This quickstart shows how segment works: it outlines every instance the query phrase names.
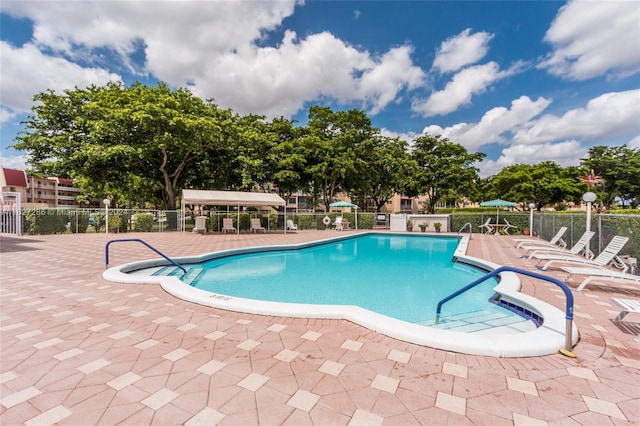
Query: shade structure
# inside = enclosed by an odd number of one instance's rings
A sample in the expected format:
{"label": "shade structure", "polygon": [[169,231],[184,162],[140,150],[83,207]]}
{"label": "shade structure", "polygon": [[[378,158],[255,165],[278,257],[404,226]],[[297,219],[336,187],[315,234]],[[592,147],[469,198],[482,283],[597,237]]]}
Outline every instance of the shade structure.
{"label": "shade structure", "polygon": [[479,203],[481,207],[495,207],[497,208],[496,215],[496,223],[498,223],[499,215],[499,208],[502,207],[516,207],[517,203],[512,202],[500,199],[495,199],[487,201]]}
{"label": "shade structure", "polygon": [[332,204],[331,202],[330,207],[341,208],[354,208],[355,210],[355,227],[356,231],[358,229],[357,220],[357,205],[344,201],[338,201],[333,203]]}
{"label": "shade structure", "polygon": [[[285,220],[286,218],[286,201],[277,194],[273,193],[244,192],[240,191],[191,190],[190,189],[183,189],[182,194],[182,210],[183,224],[182,228],[184,231],[185,209],[186,204],[229,206],[238,206],[238,224],[240,217],[240,206],[267,206],[276,207],[281,206],[285,208]],[[239,226],[237,226],[237,233],[239,233]]]}

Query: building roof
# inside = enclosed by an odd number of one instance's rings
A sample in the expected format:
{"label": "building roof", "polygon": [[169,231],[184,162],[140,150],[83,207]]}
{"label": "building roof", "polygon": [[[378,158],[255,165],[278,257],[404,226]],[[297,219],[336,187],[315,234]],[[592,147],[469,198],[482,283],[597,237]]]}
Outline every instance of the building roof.
{"label": "building roof", "polygon": [[12,169],[6,168],[2,168],[2,172],[4,173],[5,186],[28,187],[26,174],[24,170]]}

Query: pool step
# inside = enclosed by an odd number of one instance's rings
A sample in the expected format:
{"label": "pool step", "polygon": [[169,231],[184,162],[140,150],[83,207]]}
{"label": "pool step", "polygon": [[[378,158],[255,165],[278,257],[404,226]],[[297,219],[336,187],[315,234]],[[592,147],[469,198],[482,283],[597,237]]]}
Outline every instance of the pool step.
{"label": "pool step", "polygon": [[196,280],[203,274],[205,270],[201,267],[186,267],[187,273],[183,275],[183,271],[181,269],[171,265],[172,266],[164,266],[152,274],[155,276],[176,276],[180,278],[184,282],[190,285]]}
{"label": "pool step", "polygon": [[488,334],[494,332],[499,332],[502,334],[506,332],[520,333],[532,330],[537,327],[534,322],[523,317],[510,315],[509,313],[501,314],[503,313],[492,311],[477,311],[475,312],[441,317],[439,323],[436,324],[435,319],[418,322],[419,324],[434,328],[470,333],[483,333]]}

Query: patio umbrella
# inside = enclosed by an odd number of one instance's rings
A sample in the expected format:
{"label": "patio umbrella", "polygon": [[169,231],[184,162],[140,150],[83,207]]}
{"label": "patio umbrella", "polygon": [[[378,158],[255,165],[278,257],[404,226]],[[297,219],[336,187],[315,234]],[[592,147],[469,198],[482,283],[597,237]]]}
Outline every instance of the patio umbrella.
{"label": "patio umbrella", "polygon": [[497,208],[496,215],[496,223],[498,223],[499,217],[499,208],[502,207],[516,207],[517,203],[512,202],[503,200],[501,199],[495,199],[489,201],[481,202],[480,205],[482,207],[495,207]]}
{"label": "patio umbrella", "polygon": [[332,204],[331,202],[330,207],[340,208],[344,208],[346,207],[355,209],[355,229],[358,229],[357,224],[357,205],[344,201],[338,201],[333,203]]}

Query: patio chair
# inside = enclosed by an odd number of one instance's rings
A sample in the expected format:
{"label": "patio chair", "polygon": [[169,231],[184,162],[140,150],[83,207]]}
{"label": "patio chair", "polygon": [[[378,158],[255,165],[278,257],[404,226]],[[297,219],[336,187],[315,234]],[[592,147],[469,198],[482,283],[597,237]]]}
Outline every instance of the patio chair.
{"label": "patio chair", "polygon": [[489,217],[483,225],[478,226],[478,229],[486,228],[485,234],[489,234],[493,233],[494,229],[490,224],[491,220],[491,217]]}
{"label": "patio chair", "polygon": [[203,234],[207,232],[206,223],[207,217],[203,216],[196,217],[195,224],[195,225],[192,231],[194,233],[201,233]]}
{"label": "patio chair", "polygon": [[[541,253],[533,257],[538,259],[537,267],[544,271],[548,269],[553,263],[565,263],[582,264],[599,267],[603,267],[615,261],[616,261],[616,265],[624,262],[617,262],[617,255],[629,239],[628,237],[615,236],[600,254],[592,260],[576,255],[571,255],[551,253]],[[542,261],[547,261],[541,268],[539,266]]]}
{"label": "patio chair", "polygon": [[561,267],[562,270],[569,273],[568,274],[564,281],[569,281],[573,275],[583,275],[587,277],[580,283],[576,291],[582,291],[587,285],[593,281],[610,281],[634,284],[640,284],[640,276],[627,274],[625,269],[621,272],[616,271],[604,268],[582,267]]}
{"label": "patio chair", "polygon": [[560,247],[548,246],[526,246],[520,247],[527,252],[522,257],[528,256],[529,260],[536,255],[546,253],[554,253],[570,255],[579,255],[584,250],[585,250],[591,239],[596,233],[592,231],[588,231],[583,234],[580,239],[576,242],[572,248],[568,250]]}
{"label": "patio chair", "polygon": [[611,301],[621,308],[623,310],[612,320],[615,324],[621,322],[626,315],[630,313],[640,313],[640,300],[625,299],[617,298],[611,298]]}
{"label": "patio chair", "polygon": [[234,227],[232,218],[223,218],[223,223],[222,232],[226,234],[229,231],[237,232],[237,229]]}
{"label": "patio chair", "polygon": [[294,224],[293,220],[287,220],[286,223],[286,229],[289,230],[293,231],[297,231],[297,225]]}
{"label": "patio chair", "polygon": [[532,243],[540,245],[549,246],[558,246],[562,248],[566,248],[566,242],[561,238],[568,229],[565,225],[558,230],[558,232],[548,242],[543,240],[537,239],[516,238],[512,241],[517,242],[516,248],[520,248],[522,246],[526,244]]}
{"label": "patio chair", "polygon": [[340,231],[342,231],[344,228],[343,221],[343,217],[341,216],[337,216],[333,224],[335,230]]}
{"label": "patio chair", "polygon": [[504,220],[506,225],[503,229],[502,231],[507,235],[510,235],[508,231],[511,228],[518,229],[518,227],[509,223],[507,219],[505,218]]}
{"label": "patio chair", "polygon": [[261,231],[265,233],[266,233],[266,229],[265,228],[261,226],[260,219],[261,218],[252,218],[251,221],[251,228],[252,232]]}

